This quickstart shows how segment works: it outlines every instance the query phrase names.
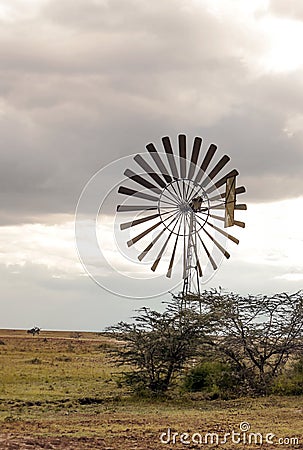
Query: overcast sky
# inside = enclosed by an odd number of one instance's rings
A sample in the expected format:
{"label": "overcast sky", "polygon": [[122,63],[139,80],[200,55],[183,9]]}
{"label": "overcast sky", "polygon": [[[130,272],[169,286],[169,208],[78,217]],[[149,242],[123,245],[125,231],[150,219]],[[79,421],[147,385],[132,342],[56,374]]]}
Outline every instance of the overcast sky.
{"label": "overcast sky", "polygon": [[[297,291],[303,284],[302,241],[303,202],[302,191],[303,143],[303,5],[301,0],[153,0],[0,0],[0,130],[1,134],[0,193],[0,252],[1,302],[0,327],[23,328],[37,324],[44,328],[100,330],[105,326],[130,317],[134,308],[145,305],[160,308],[162,298],[143,301],[124,299],[104,291],[87,276],[78,259],[74,239],[74,215],[77,202],[83,187],[96,171],[119,158],[143,151],[147,142],[158,142],[163,135],[176,137],[181,131],[191,137],[197,135],[217,144],[221,153],[229,154],[247,189],[245,196],[248,209],[245,219],[248,227],[241,233],[239,246],[229,248],[232,256],[205,287],[221,286],[242,293]],[[118,273],[112,273],[113,283],[119,283]],[[110,181],[110,171],[105,181]]]}

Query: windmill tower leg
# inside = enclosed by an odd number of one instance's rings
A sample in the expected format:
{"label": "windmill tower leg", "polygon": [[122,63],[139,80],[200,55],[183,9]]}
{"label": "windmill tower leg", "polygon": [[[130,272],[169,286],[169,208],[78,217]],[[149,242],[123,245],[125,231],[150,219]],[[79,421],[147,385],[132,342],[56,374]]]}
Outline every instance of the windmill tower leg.
{"label": "windmill tower leg", "polygon": [[201,313],[200,291],[200,286],[198,264],[196,256],[197,256],[197,250],[196,221],[195,214],[192,210],[189,214],[189,230],[187,246],[185,256],[185,266],[183,286],[182,293],[182,305],[185,309],[187,303],[190,299],[193,295],[197,300],[198,298],[200,311]]}

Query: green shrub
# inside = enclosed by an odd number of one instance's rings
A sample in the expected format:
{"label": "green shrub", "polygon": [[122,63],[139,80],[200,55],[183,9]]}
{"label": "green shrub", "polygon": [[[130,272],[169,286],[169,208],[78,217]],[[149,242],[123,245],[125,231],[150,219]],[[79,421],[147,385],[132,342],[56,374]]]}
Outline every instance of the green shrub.
{"label": "green shrub", "polygon": [[293,363],[292,367],[277,377],[273,384],[272,389],[273,393],[281,395],[303,395],[303,357]]}
{"label": "green shrub", "polygon": [[191,369],[189,373],[185,376],[184,383],[184,388],[188,391],[194,392],[201,391],[211,393],[212,398],[215,398],[231,392],[235,384],[235,374],[233,369],[230,364],[218,361],[205,361]]}
{"label": "green shrub", "polygon": [[303,393],[303,375],[298,375],[290,377],[288,375],[284,374],[283,374],[276,379],[273,385],[272,390],[273,393],[281,395],[302,395]]}
{"label": "green shrub", "polygon": [[[164,397],[164,392],[160,389],[156,392],[154,391],[147,385],[145,376],[141,372],[127,372],[123,373],[120,379],[121,385],[124,383],[135,396],[141,398]],[[159,387],[161,388],[160,380],[159,382]]]}

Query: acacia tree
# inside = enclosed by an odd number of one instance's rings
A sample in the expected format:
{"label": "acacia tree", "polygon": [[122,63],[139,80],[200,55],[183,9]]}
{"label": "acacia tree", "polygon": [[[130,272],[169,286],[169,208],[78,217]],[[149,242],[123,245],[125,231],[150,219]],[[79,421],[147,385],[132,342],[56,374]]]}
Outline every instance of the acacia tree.
{"label": "acacia tree", "polygon": [[188,362],[194,357],[223,359],[229,361],[241,386],[257,394],[267,394],[275,377],[280,374],[291,356],[302,350],[303,330],[303,292],[298,292],[291,295],[284,293],[271,296],[242,296],[232,293],[225,293],[220,290],[205,291],[199,296],[189,296],[175,295],[163,313],[146,308],[140,309],[132,324],[121,322],[109,329],[121,343],[115,351],[116,360],[122,364],[130,366],[130,370],[125,374],[127,380],[136,390],[144,388],[155,393],[164,393]]}
{"label": "acacia tree", "polygon": [[214,316],[218,325],[216,333],[209,335],[207,341],[216,354],[220,353],[225,356],[235,365],[244,382],[248,383],[251,389],[257,393],[268,393],[272,382],[285,366],[290,356],[295,354],[302,349],[303,325],[303,295],[301,291],[291,295],[284,293],[267,296],[250,296],[244,297],[231,293],[223,293],[217,290],[203,292],[200,299],[203,309]]}
{"label": "acacia tree", "polygon": [[145,307],[141,308],[131,324],[122,322],[108,329],[122,343],[114,350],[116,359],[121,364],[130,366],[131,370],[125,374],[126,380],[137,391],[143,388],[157,394],[166,392],[172,382],[184,367],[185,363],[195,356],[199,344],[201,340],[210,329],[211,321],[208,314],[198,314],[192,307],[182,311],[178,298],[174,298],[163,313],[158,312]]}

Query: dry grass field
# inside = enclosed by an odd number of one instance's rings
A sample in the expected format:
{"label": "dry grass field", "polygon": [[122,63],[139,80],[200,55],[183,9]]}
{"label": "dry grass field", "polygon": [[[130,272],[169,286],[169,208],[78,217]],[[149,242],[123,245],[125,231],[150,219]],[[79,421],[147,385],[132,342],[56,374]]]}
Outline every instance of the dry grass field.
{"label": "dry grass field", "polygon": [[[22,330],[0,330],[0,449],[64,449],[71,450],[94,449],[120,450],[175,449],[244,449],[257,448],[272,449],[280,448],[303,449],[303,397],[271,397],[267,398],[205,401],[200,395],[180,394],[168,400],[153,400],[134,398],[118,382],[119,367],[113,366],[107,351],[114,344],[105,336],[95,333],[79,333],[44,331],[38,336],[33,337]],[[227,436],[224,442],[224,433],[240,432],[241,422],[243,430],[239,435]],[[167,434],[160,439],[160,434],[167,431],[171,430],[170,440]],[[250,430],[244,433],[245,423],[250,423]],[[269,433],[275,434],[266,438]]]}

